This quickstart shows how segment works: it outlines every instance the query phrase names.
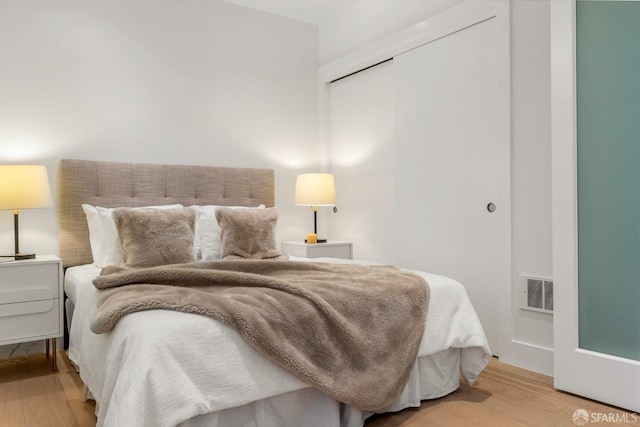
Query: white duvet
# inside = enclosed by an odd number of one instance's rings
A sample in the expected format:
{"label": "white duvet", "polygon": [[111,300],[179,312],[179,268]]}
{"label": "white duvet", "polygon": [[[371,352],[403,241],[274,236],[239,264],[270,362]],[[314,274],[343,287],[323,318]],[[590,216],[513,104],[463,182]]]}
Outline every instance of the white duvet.
{"label": "white duvet", "polygon": [[[152,310],[130,314],[122,318],[111,333],[99,335],[92,333],[89,327],[98,292],[90,282],[99,274],[99,268],[91,265],[68,268],[65,279],[65,289],[72,294],[76,304],[70,334],[69,358],[78,366],[81,378],[96,400],[98,411],[98,426],[175,426],[198,415],[239,407],[248,403],[310,387],[257,353],[232,329],[210,318],[191,314],[161,310]],[[421,272],[416,272],[426,279],[431,289],[429,308],[425,330],[418,357],[434,355],[450,348],[460,348],[460,372],[467,383],[473,384],[491,356],[483,329],[462,285],[447,277]],[[400,401],[393,410],[420,403]],[[351,261],[323,259],[327,262],[347,262]]]}

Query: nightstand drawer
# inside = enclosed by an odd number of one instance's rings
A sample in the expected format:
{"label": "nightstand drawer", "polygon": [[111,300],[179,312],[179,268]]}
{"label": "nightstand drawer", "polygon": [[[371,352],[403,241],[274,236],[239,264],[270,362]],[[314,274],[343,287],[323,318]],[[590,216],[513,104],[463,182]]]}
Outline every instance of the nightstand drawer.
{"label": "nightstand drawer", "polygon": [[319,258],[324,257],[335,258],[350,259],[352,258],[351,249],[351,245],[335,245],[329,246],[325,244],[316,244],[314,245],[310,245],[307,250],[307,256],[310,258]]}
{"label": "nightstand drawer", "polygon": [[10,304],[33,301],[51,300],[55,298],[56,296],[51,288],[41,287],[39,288],[25,289],[10,291],[0,291],[0,306]]}
{"label": "nightstand drawer", "polygon": [[50,299],[46,300],[39,300],[24,302],[5,304],[0,304],[0,318],[7,317],[42,313],[46,313],[50,311],[58,301],[57,299]]}
{"label": "nightstand drawer", "polygon": [[352,259],[353,255],[353,247],[352,242],[333,241],[329,241],[325,243],[309,244],[302,242],[283,242],[281,246],[283,252],[291,256],[310,258],[320,258],[324,257],[333,258]]}
{"label": "nightstand drawer", "polygon": [[[33,263],[16,264],[10,266],[0,265],[0,304],[7,302],[4,294],[7,293],[7,299],[11,295],[15,296],[15,292],[20,292],[46,289],[50,291],[50,298],[59,298],[59,272],[57,263],[43,263],[39,264]],[[31,298],[26,298],[21,301],[27,301]]]}
{"label": "nightstand drawer", "polygon": [[58,336],[62,335],[59,319],[60,315],[60,307],[58,299],[9,304],[0,304],[0,345],[16,341],[25,341]]}

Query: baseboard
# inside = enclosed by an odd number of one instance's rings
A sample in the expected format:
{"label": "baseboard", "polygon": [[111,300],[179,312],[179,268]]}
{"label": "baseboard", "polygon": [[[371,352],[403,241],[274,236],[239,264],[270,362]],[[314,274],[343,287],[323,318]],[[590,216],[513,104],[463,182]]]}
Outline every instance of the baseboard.
{"label": "baseboard", "polygon": [[521,368],[551,376],[553,376],[553,360],[554,354],[552,349],[520,341],[511,340],[507,349],[501,349],[499,361]]}

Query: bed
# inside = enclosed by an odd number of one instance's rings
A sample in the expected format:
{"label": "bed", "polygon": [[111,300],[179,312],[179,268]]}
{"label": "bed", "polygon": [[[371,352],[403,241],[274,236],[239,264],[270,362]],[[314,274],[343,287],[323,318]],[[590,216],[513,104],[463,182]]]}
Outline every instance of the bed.
{"label": "bed", "polygon": [[[205,316],[169,310],[144,310],[123,316],[111,332],[100,334],[92,333],[91,326],[100,293],[92,283],[102,270],[94,261],[83,204],[98,207],[195,206],[274,207],[274,171],[269,169],[254,169],[108,162],[62,159],[58,173],[58,209],[60,252],[65,268],[66,311],[69,327],[69,357],[76,367],[85,386],[86,397],[95,400],[99,426],[278,426],[361,427],[372,412],[343,403],[305,382],[265,357],[248,344],[237,331],[223,323]],[[458,389],[461,377],[471,385],[491,358],[485,334],[462,285],[451,278],[423,272],[413,272],[426,280],[430,287],[429,307],[421,340],[406,383],[397,401],[384,410],[391,412],[420,405],[420,401],[444,396]],[[367,262],[315,258],[312,263],[341,264],[372,264]],[[292,257],[292,261],[308,264],[311,260]]]}

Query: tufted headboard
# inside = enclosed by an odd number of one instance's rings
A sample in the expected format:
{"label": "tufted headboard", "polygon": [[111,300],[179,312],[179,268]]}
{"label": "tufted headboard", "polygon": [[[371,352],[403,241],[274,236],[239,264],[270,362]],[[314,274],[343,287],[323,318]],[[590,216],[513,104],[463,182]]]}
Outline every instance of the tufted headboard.
{"label": "tufted headboard", "polygon": [[114,162],[62,159],[59,165],[57,183],[57,203],[59,234],[59,251],[65,267],[91,263],[92,259],[86,218],[81,206],[83,203],[105,207],[162,205],[179,203],[185,206],[197,205],[252,206],[263,204],[271,208],[274,204],[274,173],[273,169],[239,168]]}

